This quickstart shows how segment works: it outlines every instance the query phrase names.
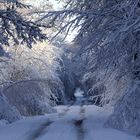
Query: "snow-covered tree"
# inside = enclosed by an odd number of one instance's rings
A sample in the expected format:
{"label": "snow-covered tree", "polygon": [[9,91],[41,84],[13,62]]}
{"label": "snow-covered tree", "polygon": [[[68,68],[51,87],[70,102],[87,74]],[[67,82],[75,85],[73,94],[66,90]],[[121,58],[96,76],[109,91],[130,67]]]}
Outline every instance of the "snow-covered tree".
{"label": "snow-covered tree", "polygon": [[[11,46],[11,43],[18,45],[19,44],[26,44],[30,49],[32,45],[32,44],[36,42],[37,41],[42,41],[47,38],[46,37],[45,34],[42,33],[41,28],[40,30],[41,25],[37,24],[34,22],[30,20],[26,20],[28,19],[24,17],[22,13],[24,10],[25,12],[27,8],[31,8],[27,5],[23,4],[20,2],[16,0],[1,0],[0,3],[0,9],[1,7],[0,14],[0,44],[1,46],[5,45],[7,46]],[[3,53],[3,52],[1,52],[1,56]],[[2,49],[0,50],[2,51]]]}
{"label": "snow-covered tree", "polygon": [[[62,49],[54,46],[50,44],[43,40],[46,38],[43,33],[47,33],[52,32],[45,29],[42,33],[41,29],[39,24],[35,23],[35,21],[39,16],[32,16],[32,12],[39,10],[34,8],[32,5],[30,10],[26,5],[16,1],[3,1],[2,5],[5,11],[8,6],[8,11],[10,15],[5,15],[13,21],[14,26],[11,21],[7,21],[9,26],[9,28],[2,26],[2,29],[6,29],[6,33],[9,29],[11,32],[10,35],[6,34],[9,38],[7,38],[7,44],[1,44],[1,48],[0,67],[0,94],[1,92],[0,100],[0,104],[3,104],[3,107],[0,108],[0,119],[6,119],[10,122],[20,118],[20,114],[25,116],[41,114],[48,113],[54,111],[51,106],[58,104],[56,103],[61,104],[65,102],[64,87],[58,72],[61,71],[61,67],[59,61],[61,61]],[[3,110],[7,107],[7,115]],[[42,44],[35,41],[43,41]],[[17,42],[12,38],[14,36]],[[3,57],[6,55],[5,50],[8,57]],[[10,113],[14,112],[15,112],[15,115]],[[2,20],[7,20],[6,18]],[[16,13],[16,15],[13,14]]]}

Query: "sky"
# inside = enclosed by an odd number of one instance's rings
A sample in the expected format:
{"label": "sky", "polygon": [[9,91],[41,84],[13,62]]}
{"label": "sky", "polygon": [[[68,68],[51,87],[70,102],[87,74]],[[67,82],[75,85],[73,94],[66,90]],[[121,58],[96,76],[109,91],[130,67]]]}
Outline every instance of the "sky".
{"label": "sky", "polygon": [[[63,7],[63,3],[61,2],[59,1],[61,0],[49,0],[53,5],[54,10],[59,10]],[[66,40],[68,43],[72,42],[75,37],[77,33],[77,30],[75,30],[72,32],[70,31],[66,38]]]}
{"label": "sky", "polygon": [[[55,11],[62,9],[63,8],[63,4],[64,3],[60,2],[60,0],[48,0],[48,3],[49,1],[53,6],[54,10],[57,10]],[[66,41],[70,43],[71,41],[72,43],[72,41],[76,35],[77,34],[77,30],[74,30],[72,33],[71,30],[67,36]],[[45,3],[47,0],[34,0],[32,1],[30,0],[25,1],[29,4],[33,4],[33,5],[38,7],[41,3],[42,5],[44,1]]]}
{"label": "sky", "polygon": [[[48,0],[48,2],[52,3],[55,10],[58,10],[62,8],[63,4],[63,3],[59,1],[61,0]],[[26,0],[26,3],[32,4],[37,7],[41,4],[45,2],[47,2],[47,0],[36,0],[30,1],[32,0]]]}
{"label": "sky", "polygon": [[50,1],[53,5],[53,8],[56,10],[58,10],[62,8],[63,7],[63,3],[61,2],[59,1],[61,0],[57,1],[59,0],[49,0],[49,3]]}

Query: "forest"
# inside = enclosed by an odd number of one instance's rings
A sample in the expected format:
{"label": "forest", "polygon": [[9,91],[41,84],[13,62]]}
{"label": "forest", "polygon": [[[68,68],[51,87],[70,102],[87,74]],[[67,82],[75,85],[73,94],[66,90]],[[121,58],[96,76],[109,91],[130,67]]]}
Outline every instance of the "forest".
{"label": "forest", "polygon": [[0,140],[92,140],[140,140],[140,0],[0,0]]}

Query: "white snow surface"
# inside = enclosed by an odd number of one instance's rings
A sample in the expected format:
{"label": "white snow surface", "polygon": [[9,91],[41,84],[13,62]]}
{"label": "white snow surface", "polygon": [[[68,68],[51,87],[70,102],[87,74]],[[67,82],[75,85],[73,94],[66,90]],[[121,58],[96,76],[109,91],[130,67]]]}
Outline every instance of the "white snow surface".
{"label": "white snow surface", "polygon": [[43,116],[31,117],[22,119],[11,124],[5,125],[0,125],[0,140],[139,140],[135,137],[120,131],[113,129],[104,127],[104,123],[110,114],[110,110],[103,108],[91,105],[86,105],[84,106],[60,106],[56,107],[57,111],[57,113],[49,114]]}

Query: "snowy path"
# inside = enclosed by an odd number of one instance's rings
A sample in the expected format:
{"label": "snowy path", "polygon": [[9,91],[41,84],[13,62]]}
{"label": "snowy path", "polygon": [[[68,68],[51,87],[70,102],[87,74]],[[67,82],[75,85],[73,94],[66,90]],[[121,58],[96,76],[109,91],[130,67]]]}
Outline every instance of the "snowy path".
{"label": "snowy path", "polygon": [[56,113],[44,116],[32,117],[21,120],[9,125],[4,126],[0,126],[0,140],[136,140],[138,139],[132,136],[116,130],[108,128],[104,128],[103,125],[107,118],[109,114],[105,109],[98,107],[90,105],[86,106],[73,106],[69,107],[65,106],[59,106],[55,108],[59,111]]}

